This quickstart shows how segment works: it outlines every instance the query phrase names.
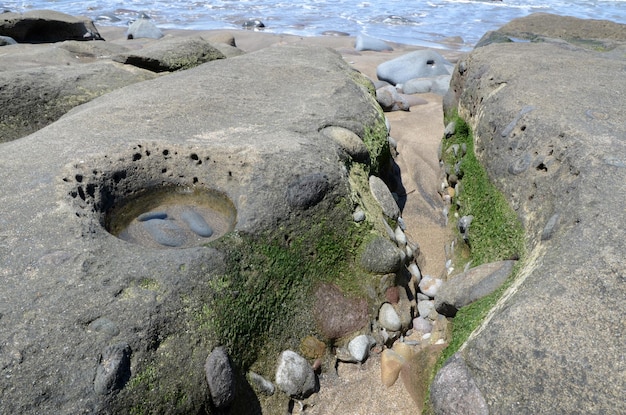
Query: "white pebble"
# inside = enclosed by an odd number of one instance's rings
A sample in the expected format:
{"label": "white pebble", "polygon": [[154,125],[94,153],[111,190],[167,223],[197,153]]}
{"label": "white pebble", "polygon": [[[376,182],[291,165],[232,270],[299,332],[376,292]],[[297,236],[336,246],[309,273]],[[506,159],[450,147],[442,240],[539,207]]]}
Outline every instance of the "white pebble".
{"label": "white pebble", "polygon": [[400,318],[398,314],[394,308],[390,303],[384,303],[381,307],[379,311],[379,324],[384,328],[391,331],[396,331],[400,330],[401,326],[401,322]]}
{"label": "white pebble", "polygon": [[369,354],[371,346],[375,343],[374,339],[367,335],[359,335],[350,341],[348,345],[348,351],[350,352],[351,356],[355,358],[358,362],[362,362],[366,360]]}
{"label": "white pebble", "polygon": [[402,231],[401,227],[397,226],[394,232],[394,233],[396,241],[399,246],[403,246],[406,245],[407,241],[405,233]]}
{"label": "white pebble", "polygon": [[427,295],[431,298],[435,297],[439,288],[443,285],[443,280],[436,278],[427,275],[422,278],[419,285],[420,290],[423,294]]}
{"label": "white pebble", "polygon": [[408,271],[414,276],[418,279],[421,278],[421,273],[418,267],[415,263],[411,263],[408,268]]}

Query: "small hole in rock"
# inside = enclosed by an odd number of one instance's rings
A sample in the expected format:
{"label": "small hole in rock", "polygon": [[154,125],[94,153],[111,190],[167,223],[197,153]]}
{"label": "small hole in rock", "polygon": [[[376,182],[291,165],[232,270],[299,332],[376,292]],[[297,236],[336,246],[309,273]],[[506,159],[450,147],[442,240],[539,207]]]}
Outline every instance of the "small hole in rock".
{"label": "small hole in rock", "polygon": [[70,180],[67,178],[66,178],[61,179],[65,182],[69,182]]}
{"label": "small hole in rock", "polygon": [[78,187],[77,192],[78,190],[78,194],[83,201],[86,199],[84,191],[82,187]]}
{"label": "small hole in rock", "polygon": [[521,131],[525,131],[526,127],[526,125],[522,125],[520,128]]}
{"label": "small hole in rock", "polygon": [[94,198],[95,196],[95,188],[96,188],[95,184],[91,183],[89,184],[87,184],[86,189],[87,194],[91,197]]}
{"label": "small hole in rock", "polygon": [[431,65],[431,66],[435,65],[435,61],[431,59],[429,60],[427,60],[427,65]]}
{"label": "small hole in rock", "polygon": [[143,156],[139,153],[135,153],[133,156],[133,161],[137,161],[141,159],[142,157]]}
{"label": "small hole in rock", "polygon": [[145,154],[147,155],[145,156],[150,156],[150,154],[151,154],[149,150],[146,150]]}
{"label": "small hole in rock", "polygon": [[167,168],[163,168],[161,171],[162,173],[166,173],[167,172]]}
{"label": "small hole in rock", "polygon": [[190,157],[192,160],[196,160],[196,162],[199,158],[197,154],[193,153],[190,156]]}
{"label": "small hole in rock", "polygon": [[232,173],[230,170],[228,173],[229,178],[230,177],[232,177]]}
{"label": "small hole in rock", "polygon": [[169,150],[165,149],[165,151],[164,149],[162,153],[163,155],[164,156],[168,156],[169,154]]}
{"label": "small hole in rock", "polygon": [[112,177],[115,183],[117,184],[122,180],[126,178],[126,171],[118,171],[114,173]]}
{"label": "small hole in rock", "polygon": [[77,174],[76,173],[75,178],[78,183],[81,183],[83,179],[83,176],[81,174]]}
{"label": "small hole in rock", "polygon": [[199,183],[198,182],[198,178],[197,177],[193,177],[193,184]]}
{"label": "small hole in rock", "polygon": [[536,168],[537,170],[547,172],[548,170],[547,166],[544,163],[540,163]]}

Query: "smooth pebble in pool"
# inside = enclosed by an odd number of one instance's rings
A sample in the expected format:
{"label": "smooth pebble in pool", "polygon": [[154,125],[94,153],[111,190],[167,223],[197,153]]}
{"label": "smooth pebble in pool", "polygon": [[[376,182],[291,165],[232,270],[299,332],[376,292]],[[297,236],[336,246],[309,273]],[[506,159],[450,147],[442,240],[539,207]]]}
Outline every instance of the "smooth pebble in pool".
{"label": "smooth pebble in pool", "polygon": [[154,211],[150,212],[147,212],[142,214],[137,217],[138,222],[144,222],[153,219],[166,219],[167,217],[167,213],[163,211]]}
{"label": "smooth pebble in pool", "polygon": [[162,245],[172,247],[180,247],[188,240],[183,229],[172,221],[160,219],[152,219],[141,223],[156,242]]}
{"label": "smooth pebble in pool", "polygon": [[210,227],[202,216],[196,212],[192,210],[187,210],[182,212],[180,216],[182,220],[186,223],[193,232],[202,237],[210,237],[213,233],[213,229]]}

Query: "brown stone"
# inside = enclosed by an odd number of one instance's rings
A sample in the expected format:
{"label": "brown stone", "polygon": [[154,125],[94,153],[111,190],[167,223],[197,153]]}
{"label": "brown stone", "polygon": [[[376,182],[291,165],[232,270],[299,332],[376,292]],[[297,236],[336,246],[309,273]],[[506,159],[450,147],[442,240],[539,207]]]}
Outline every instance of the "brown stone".
{"label": "brown stone", "polygon": [[317,289],[315,293],[315,300],[314,313],[317,324],[322,334],[329,339],[336,339],[352,332],[358,331],[369,323],[369,314],[366,300],[361,298],[351,298],[345,297],[339,288],[334,285],[328,284],[322,284]]}
{"label": "brown stone", "polygon": [[381,379],[383,384],[387,387],[391,387],[395,383],[398,378],[400,371],[406,360],[398,353],[390,349],[387,349],[382,352],[381,357]]}
{"label": "brown stone", "polygon": [[303,356],[308,358],[315,359],[322,358],[326,351],[326,344],[313,336],[307,336],[301,341],[300,346],[300,350]]}

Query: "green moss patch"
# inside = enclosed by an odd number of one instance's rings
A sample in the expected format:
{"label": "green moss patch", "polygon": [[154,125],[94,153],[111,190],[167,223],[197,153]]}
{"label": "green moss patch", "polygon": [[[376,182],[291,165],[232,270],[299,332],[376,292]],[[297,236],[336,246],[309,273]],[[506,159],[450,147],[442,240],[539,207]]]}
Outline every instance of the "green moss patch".
{"label": "green moss patch", "polygon": [[257,236],[232,234],[216,242],[215,247],[226,253],[228,273],[212,281],[212,289],[217,293],[212,300],[204,305],[199,315],[199,326],[217,334],[217,342],[225,346],[233,359],[241,367],[247,370],[257,361],[260,354],[273,356],[271,364],[281,350],[290,347],[296,350],[302,338],[310,334],[315,334],[315,323],[310,313],[313,289],[317,283],[326,282],[337,284],[344,292],[357,296],[363,293],[355,258],[361,242],[370,229],[367,224],[355,224],[348,215],[338,220],[321,217],[307,222],[314,224],[301,233],[279,232]]}
{"label": "green moss patch", "polygon": [[[444,140],[442,152],[445,164],[453,167],[460,162],[460,181],[462,190],[453,197],[450,218],[470,215],[474,217],[469,230],[467,244],[459,235],[454,260],[456,269],[463,269],[464,265],[471,261],[471,267],[506,259],[517,258],[523,259],[525,252],[525,245],[523,228],[516,215],[504,197],[490,181],[486,171],[475,156],[473,136],[470,128],[464,120],[456,115],[450,120],[456,122],[456,135]],[[452,340],[440,357],[433,375],[440,369],[447,359],[457,352],[476,328],[480,325],[487,315],[514,280],[521,267],[520,260],[508,280],[495,292],[459,310],[452,321]],[[455,155],[451,148],[453,144],[466,145],[466,155],[461,150]],[[457,225],[458,219],[453,219],[450,225],[458,235]],[[432,413],[432,409],[427,401],[425,413]]]}

